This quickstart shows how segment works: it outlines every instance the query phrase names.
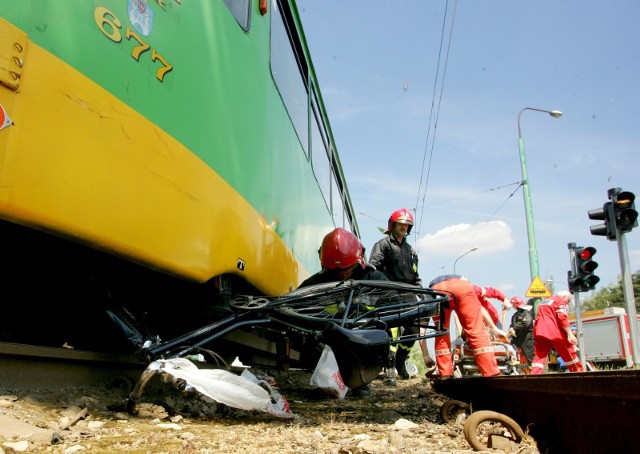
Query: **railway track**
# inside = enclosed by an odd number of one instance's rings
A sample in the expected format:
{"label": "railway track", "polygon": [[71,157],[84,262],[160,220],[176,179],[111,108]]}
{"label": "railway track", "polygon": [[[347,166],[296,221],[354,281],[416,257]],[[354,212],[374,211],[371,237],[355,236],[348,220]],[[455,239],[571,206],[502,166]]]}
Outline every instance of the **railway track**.
{"label": "railway track", "polygon": [[541,452],[556,453],[577,453],[630,452],[640,447],[640,432],[637,423],[640,412],[640,370],[636,369],[533,375],[505,376],[490,378],[476,376],[433,382],[434,391],[469,405],[470,411],[490,410],[510,417],[535,439]]}
{"label": "railway track", "polygon": [[137,381],[147,365],[147,363],[138,359],[133,356],[114,354],[5,342],[0,342],[0,383],[7,388],[58,388],[70,386],[90,385],[107,382],[115,377],[125,378],[133,384]]}

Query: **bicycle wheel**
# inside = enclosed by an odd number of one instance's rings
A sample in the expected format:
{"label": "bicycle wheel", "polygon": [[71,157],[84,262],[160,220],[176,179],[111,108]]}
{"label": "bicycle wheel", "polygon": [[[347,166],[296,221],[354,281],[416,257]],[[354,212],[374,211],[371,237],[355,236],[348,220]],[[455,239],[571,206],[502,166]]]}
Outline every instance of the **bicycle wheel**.
{"label": "bicycle wheel", "polygon": [[288,319],[307,324],[321,324],[330,321],[349,329],[374,327],[379,328],[387,328],[406,325],[422,318],[428,318],[438,314],[440,304],[446,296],[437,294],[433,290],[407,284],[389,281],[345,281],[338,283],[332,283],[301,289],[284,296],[276,303],[271,306],[276,313]]}
{"label": "bicycle wheel", "polygon": [[344,327],[345,319],[349,325],[351,320],[375,308],[361,303],[357,289],[346,283],[338,287],[334,285],[321,285],[314,288],[305,289],[285,296],[274,307],[274,314],[289,320],[293,323],[320,328],[330,322],[335,322]]}
{"label": "bicycle wheel", "polygon": [[273,297],[250,295],[237,295],[229,301],[229,306],[235,309],[244,310],[262,310],[287,304],[299,303],[303,301],[318,301],[324,299],[328,302],[333,302],[336,297],[337,299],[339,294],[351,291],[343,282],[331,282],[300,288],[290,292],[282,296],[271,296]]}

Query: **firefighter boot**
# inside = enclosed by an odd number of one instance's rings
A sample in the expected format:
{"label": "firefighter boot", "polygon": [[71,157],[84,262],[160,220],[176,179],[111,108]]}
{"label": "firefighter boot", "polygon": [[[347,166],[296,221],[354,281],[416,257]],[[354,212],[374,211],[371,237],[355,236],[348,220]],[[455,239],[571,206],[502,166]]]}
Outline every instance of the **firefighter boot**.
{"label": "firefighter boot", "polygon": [[388,361],[386,366],[384,369],[385,377],[382,383],[387,386],[397,386],[397,372],[395,368],[395,352],[390,351]]}
{"label": "firefighter boot", "polygon": [[399,345],[398,350],[396,354],[395,363],[398,375],[402,379],[406,380],[410,378],[410,374],[408,372],[406,368],[406,361],[408,356],[409,350],[404,345]]}

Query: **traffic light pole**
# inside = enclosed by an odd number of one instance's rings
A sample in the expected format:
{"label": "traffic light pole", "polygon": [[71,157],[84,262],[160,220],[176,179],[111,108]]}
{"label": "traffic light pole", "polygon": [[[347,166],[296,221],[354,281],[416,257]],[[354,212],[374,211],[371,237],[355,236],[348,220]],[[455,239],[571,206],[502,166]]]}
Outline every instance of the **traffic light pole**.
{"label": "traffic light pole", "polygon": [[[581,304],[579,294],[581,294],[577,291],[573,293],[575,306],[576,324],[578,347],[578,353],[581,364],[584,370],[586,370],[586,361],[584,348],[583,333],[581,310]],[[575,276],[577,272],[576,260],[577,261],[575,250],[576,243],[569,243],[568,246],[570,253],[571,275]]]}
{"label": "traffic light pole", "polygon": [[632,357],[635,368],[640,368],[640,363],[637,315],[634,293],[627,248],[626,235],[618,229],[617,234],[617,238],[620,262],[622,274],[622,284],[627,315],[631,339]]}
{"label": "traffic light pole", "polygon": [[598,236],[606,236],[609,240],[617,242],[622,275],[622,283],[626,313],[627,314],[632,352],[632,360],[636,369],[640,368],[639,342],[638,330],[637,313],[633,288],[633,284],[629,262],[626,238],[625,234],[629,232],[638,226],[638,213],[635,208],[635,196],[632,192],[624,191],[620,188],[610,188],[607,193],[610,202],[606,202],[601,209],[588,210],[589,219],[604,220],[604,223],[590,227],[591,234]]}

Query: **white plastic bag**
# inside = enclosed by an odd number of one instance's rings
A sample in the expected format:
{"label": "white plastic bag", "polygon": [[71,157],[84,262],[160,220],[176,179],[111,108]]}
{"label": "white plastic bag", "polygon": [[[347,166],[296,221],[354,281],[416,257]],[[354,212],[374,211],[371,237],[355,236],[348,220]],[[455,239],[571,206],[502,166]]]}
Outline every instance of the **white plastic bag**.
{"label": "white plastic bag", "polygon": [[290,412],[289,405],[285,398],[273,390],[269,384],[263,381],[258,381],[253,374],[240,376],[224,369],[198,369],[192,362],[185,358],[176,358],[167,360],[157,360],[162,365],[161,371],[182,379],[202,394],[216,401],[231,407],[247,410],[256,410],[266,412],[275,416],[285,418],[295,418],[298,416]]}
{"label": "white plastic bag", "polygon": [[257,384],[246,378],[222,369],[198,369],[192,362],[185,358],[175,358],[167,360],[159,360],[163,365],[162,371],[184,380],[199,392],[223,404],[244,410],[260,410],[271,400],[267,391]]}
{"label": "white plastic bag", "polygon": [[412,360],[408,359],[405,362],[405,368],[410,377],[416,377],[419,373],[417,365]]}
{"label": "white plastic bag", "polygon": [[348,390],[348,388],[343,381],[340,372],[334,353],[328,345],[325,345],[320,358],[310,380],[311,385],[321,388],[329,395],[343,400]]}
{"label": "white plastic bag", "polygon": [[275,416],[283,418],[295,419],[299,416],[293,413],[292,414],[288,400],[272,387],[268,381],[259,379],[246,368],[241,374],[241,377],[248,379],[253,382],[256,383],[267,390],[270,396],[270,400],[261,410]]}

